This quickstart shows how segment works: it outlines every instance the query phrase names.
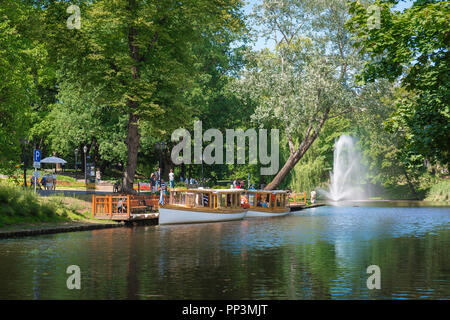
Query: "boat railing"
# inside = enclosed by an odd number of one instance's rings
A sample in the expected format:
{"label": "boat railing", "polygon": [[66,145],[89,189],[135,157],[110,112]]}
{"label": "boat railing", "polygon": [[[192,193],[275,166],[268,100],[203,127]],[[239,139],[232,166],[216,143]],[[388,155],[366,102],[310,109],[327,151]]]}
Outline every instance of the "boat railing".
{"label": "boat railing", "polygon": [[266,191],[246,191],[246,195],[248,202],[249,208],[258,208],[275,209],[286,208],[288,201],[288,197],[286,192],[282,192],[278,191],[274,192]]}
{"label": "boat railing", "polygon": [[234,191],[219,191],[204,189],[176,189],[170,191],[170,195],[168,203],[169,205],[180,206],[190,208],[209,208],[213,209],[226,208],[232,209],[240,207],[240,201],[241,193]]}

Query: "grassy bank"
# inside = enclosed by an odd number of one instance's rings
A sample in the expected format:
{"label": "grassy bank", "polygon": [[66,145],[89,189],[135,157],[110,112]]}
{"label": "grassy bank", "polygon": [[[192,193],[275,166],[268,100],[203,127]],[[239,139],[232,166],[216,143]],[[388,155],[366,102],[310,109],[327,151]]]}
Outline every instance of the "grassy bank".
{"label": "grassy bank", "polygon": [[425,201],[446,202],[450,202],[450,180],[447,179],[439,182],[433,185],[429,190],[426,195]]}
{"label": "grassy bank", "polygon": [[26,190],[11,183],[0,183],[0,228],[7,228],[13,226],[28,226],[53,223],[80,222],[95,221],[90,218],[90,210],[91,206],[89,202],[79,199],[59,195],[48,197],[41,197],[30,190]]}

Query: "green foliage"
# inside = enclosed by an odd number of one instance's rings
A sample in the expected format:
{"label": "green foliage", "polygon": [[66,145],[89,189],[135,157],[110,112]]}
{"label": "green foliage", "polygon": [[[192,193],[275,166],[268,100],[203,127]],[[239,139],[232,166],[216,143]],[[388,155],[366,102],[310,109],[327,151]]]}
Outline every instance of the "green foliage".
{"label": "green foliage", "polygon": [[427,193],[426,196],[425,201],[449,202],[450,202],[450,180],[446,179],[439,182],[433,185]]}
{"label": "green foliage", "polygon": [[48,221],[58,221],[59,217],[56,212],[57,208],[48,203],[41,203],[32,190],[25,190],[12,184],[0,183],[0,226],[17,223]]}
{"label": "green foliage", "polygon": [[448,146],[450,141],[449,80],[450,60],[448,48],[449,40],[449,24],[450,8],[449,1],[415,1],[412,7],[399,12],[389,10],[396,1],[387,1],[377,0],[372,3],[381,9],[381,28],[369,29],[367,24],[368,14],[364,5],[359,1],[351,2],[350,11],[353,15],[347,26],[354,32],[355,45],[369,58],[364,67],[360,79],[364,81],[375,81],[382,78],[394,81],[399,81],[402,87],[407,90],[406,94],[395,101],[396,109],[389,121],[388,128],[392,133],[405,132],[405,143],[403,147],[406,153],[413,157],[422,156],[433,162],[437,161],[445,165],[450,161],[450,152]]}

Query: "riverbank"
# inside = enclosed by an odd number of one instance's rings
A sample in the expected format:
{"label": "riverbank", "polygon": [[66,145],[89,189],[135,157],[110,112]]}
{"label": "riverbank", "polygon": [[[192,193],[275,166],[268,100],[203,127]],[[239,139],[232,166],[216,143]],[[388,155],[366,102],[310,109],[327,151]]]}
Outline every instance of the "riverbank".
{"label": "riverbank", "polygon": [[69,232],[94,230],[98,229],[115,228],[124,226],[124,223],[114,222],[102,222],[92,221],[90,222],[74,222],[52,223],[45,223],[33,225],[12,226],[0,228],[0,239],[8,238],[23,237],[50,234]]}
{"label": "riverbank", "polygon": [[91,196],[84,194],[74,194],[70,195],[62,193],[54,195],[42,196],[36,194],[32,191],[23,189],[12,184],[4,183],[0,183],[0,238],[36,235],[43,234],[100,229],[122,226],[123,224],[114,221],[93,219],[91,215],[92,209]]}

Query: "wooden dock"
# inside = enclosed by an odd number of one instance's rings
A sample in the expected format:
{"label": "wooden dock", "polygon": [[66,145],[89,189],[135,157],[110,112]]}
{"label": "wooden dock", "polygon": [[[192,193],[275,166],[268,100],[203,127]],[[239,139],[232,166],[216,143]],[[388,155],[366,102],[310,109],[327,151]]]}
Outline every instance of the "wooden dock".
{"label": "wooden dock", "polygon": [[298,211],[306,209],[318,207],[325,206],[325,204],[321,203],[317,203],[319,204],[304,205],[306,204],[299,204],[289,205],[290,208],[292,212]]}
{"label": "wooden dock", "polygon": [[157,221],[159,214],[159,196],[155,195],[101,195],[103,196],[92,195],[92,218],[128,222],[144,222],[147,220]]}

